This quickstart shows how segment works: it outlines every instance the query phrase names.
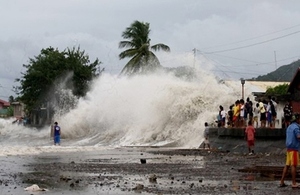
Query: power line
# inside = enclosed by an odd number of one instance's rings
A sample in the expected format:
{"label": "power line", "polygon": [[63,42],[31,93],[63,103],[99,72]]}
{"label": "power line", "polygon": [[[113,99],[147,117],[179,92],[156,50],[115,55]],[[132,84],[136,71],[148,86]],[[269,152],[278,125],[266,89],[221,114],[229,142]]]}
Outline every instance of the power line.
{"label": "power line", "polygon": [[296,25],[280,30],[265,34],[250,38],[243,40],[230,43],[226,44],[222,44],[210,47],[202,48],[205,49],[209,49],[217,47],[232,45],[238,43],[246,42],[247,41],[252,40],[266,36],[280,32],[294,28],[300,26],[300,24]]}
{"label": "power line", "polygon": [[295,31],[295,32],[285,35],[278,37],[273,38],[268,40],[256,43],[244,46],[228,49],[222,50],[218,50],[210,52],[204,52],[202,53],[209,54],[220,53],[230,51],[241,49],[254,46],[257,45],[269,42],[283,38],[289,36],[299,33],[300,31]]}
{"label": "power line", "polygon": [[[248,66],[252,66],[263,65],[267,65],[275,63],[273,62],[275,61],[267,62],[258,62],[245,59],[238,58],[229,56],[227,56],[219,54],[208,54],[211,55],[215,55],[227,58],[229,58],[233,59],[247,62],[253,63],[255,64],[247,65]],[[276,60],[276,62],[280,62],[296,58],[299,58],[300,56],[300,55],[296,55],[298,56],[294,56],[286,58],[285,58],[278,60]],[[235,65],[238,66],[242,66],[240,65]]]}

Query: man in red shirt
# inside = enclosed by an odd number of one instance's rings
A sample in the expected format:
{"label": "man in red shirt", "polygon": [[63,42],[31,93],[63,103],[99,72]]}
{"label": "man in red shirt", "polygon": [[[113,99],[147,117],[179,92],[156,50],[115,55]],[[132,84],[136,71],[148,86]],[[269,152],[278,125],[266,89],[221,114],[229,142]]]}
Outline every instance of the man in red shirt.
{"label": "man in red shirt", "polygon": [[254,154],[254,148],[253,150],[254,146],[255,134],[255,129],[252,125],[252,121],[250,120],[249,119],[248,126],[246,128],[245,133],[247,141],[249,154],[250,155]]}

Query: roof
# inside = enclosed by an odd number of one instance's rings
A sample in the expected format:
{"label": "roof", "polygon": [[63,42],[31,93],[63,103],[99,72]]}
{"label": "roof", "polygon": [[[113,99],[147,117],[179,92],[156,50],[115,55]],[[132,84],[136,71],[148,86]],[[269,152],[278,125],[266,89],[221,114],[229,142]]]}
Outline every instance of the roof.
{"label": "roof", "polygon": [[294,76],[291,82],[290,83],[288,90],[288,92],[292,92],[292,88],[293,90],[296,86],[296,85],[300,83],[300,68],[298,68],[295,74],[294,75]]}
{"label": "roof", "polygon": [[0,104],[1,102],[4,106],[9,107],[10,105],[10,103],[6,101],[0,99]]}

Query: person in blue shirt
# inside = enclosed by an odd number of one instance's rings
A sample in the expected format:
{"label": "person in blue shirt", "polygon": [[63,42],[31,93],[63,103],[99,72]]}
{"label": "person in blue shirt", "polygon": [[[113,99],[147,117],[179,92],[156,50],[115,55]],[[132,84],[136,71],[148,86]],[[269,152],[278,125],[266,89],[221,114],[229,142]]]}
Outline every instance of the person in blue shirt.
{"label": "person in blue shirt", "polygon": [[59,146],[60,144],[60,140],[61,130],[60,125],[59,127],[57,122],[55,122],[54,125],[54,145],[58,144]]}
{"label": "person in blue shirt", "polygon": [[291,167],[292,183],[292,188],[300,188],[300,187],[296,182],[296,171],[299,160],[299,152],[298,152],[300,144],[300,128],[299,124],[300,124],[299,114],[293,114],[291,118],[291,123],[288,127],[286,131],[286,146],[287,150],[286,155],[286,164],[283,170],[282,177],[280,183],[280,187],[284,187],[288,186],[284,183],[285,176],[290,166]]}

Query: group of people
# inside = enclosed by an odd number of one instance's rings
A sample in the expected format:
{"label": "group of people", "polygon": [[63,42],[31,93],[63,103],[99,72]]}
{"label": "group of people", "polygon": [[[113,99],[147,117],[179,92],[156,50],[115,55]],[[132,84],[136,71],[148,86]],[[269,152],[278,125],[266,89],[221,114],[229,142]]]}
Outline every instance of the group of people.
{"label": "group of people", "polygon": [[[291,187],[294,188],[300,188],[300,186],[296,182],[297,166],[299,165],[300,161],[299,155],[300,141],[300,115],[296,113],[292,114],[293,113],[290,113],[288,126],[286,130],[286,160],[285,165],[283,169],[282,176],[281,178],[279,187],[285,187],[287,186],[284,181],[288,171],[291,167],[292,183]],[[249,154],[250,155],[254,154],[254,149],[255,133],[255,129],[252,125],[252,123],[249,119],[248,125],[246,128],[245,132],[245,136],[247,141]],[[290,106],[288,103],[286,106]]]}
{"label": "group of people", "polygon": [[[300,165],[299,151],[300,145],[300,115],[296,113],[292,114],[291,109],[292,111],[291,105],[287,103],[284,109],[288,112],[288,116],[287,114],[284,119],[288,121],[288,126],[286,130],[286,158],[279,187],[286,187],[285,178],[287,174],[289,169],[291,168],[292,181],[291,188],[300,188],[296,181],[297,170],[297,166]],[[247,141],[248,151],[250,155],[254,154],[255,132],[255,128],[252,124],[252,120],[249,120],[246,128],[245,129],[245,138]],[[203,147],[206,148],[206,145],[210,150],[209,135],[209,127],[207,122],[203,125],[205,126],[204,135],[204,143]]]}
{"label": "group of people", "polygon": [[[300,118],[299,114],[291,114],[291,116],[289,119],[289,124],[286,130],[286,160],[284,168],[282,174],[279,187],[285,187],[287,186],[284,181],[288,171],[291,167],[292,183],[291,188],[300,188],[300,186],[296,182],[297,167],[300,161],[299,155],[300,139]],[[248,123],[247,127],[245,129],[245,138],[247,141],[248,150],[249,154],[250,155],[254,154],[255,132],[255,128],[252,124],[252,120],[249,120]],[[205,150],[206,146],[210,149],[209,134],[209,127],[207,122],[205,122],[204,139],[203,146]]]}
{"label": "group of people", "polygon": [[[277,103],[274,97],[269,97],[269,100],[259,100],[254,106],[249,97],[244,102],[244,99],[236,100],[235,103],[230,106],[227,114],[222,105],[219,106],[219,112],[217,118],[218,127],[238,127],[242,128],[247,126],[249,120],[257,129],[260,121],[260,127],[267,127],[274,128],[277,115]],[[288,122],[288,117],[287,120]]]}

